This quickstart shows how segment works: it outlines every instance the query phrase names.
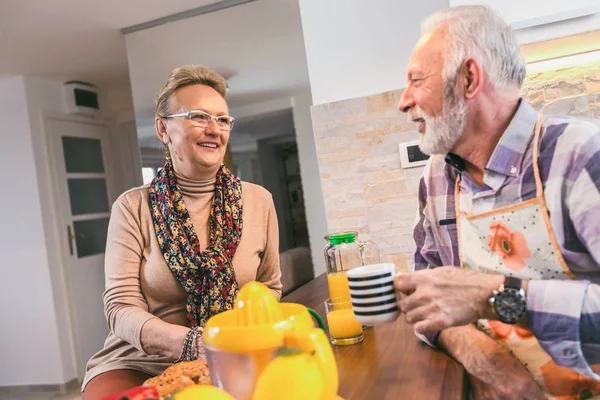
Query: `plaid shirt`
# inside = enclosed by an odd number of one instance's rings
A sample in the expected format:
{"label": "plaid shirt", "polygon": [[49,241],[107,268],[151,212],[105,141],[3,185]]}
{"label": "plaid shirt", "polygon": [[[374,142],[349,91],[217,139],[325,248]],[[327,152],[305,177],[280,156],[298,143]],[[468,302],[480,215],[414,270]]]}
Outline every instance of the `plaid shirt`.
{"label": "plaid shirt", "polygon": [[[564,258],[570,269],[579,280],[575,281],[533,280],[528,284],[527,304],[530,327],[540,344],[556,363],[600,380],[600,376],[593,371],[592,366],[600,373],[600,360],[600,128],[590,122],[568,117],[550,117],[544,119],[539,159],[541,177],[552,226]],[[532,165],[532,141],[538,113],[522,100],[517,111],[494,151],[485,169],[483,187],[479,187],[464,169],[463,161],[455,155],[431,157],[425,169],[419,185],[419,207],[414,234],[416,245],[415,270],[442,266],[459,266],[454,191],[456,176],[461,173],[461,209],[471,214],[477,214],[535,198],[535,182]],[[437,335],[430,335],[427,342],[433,343]]]}

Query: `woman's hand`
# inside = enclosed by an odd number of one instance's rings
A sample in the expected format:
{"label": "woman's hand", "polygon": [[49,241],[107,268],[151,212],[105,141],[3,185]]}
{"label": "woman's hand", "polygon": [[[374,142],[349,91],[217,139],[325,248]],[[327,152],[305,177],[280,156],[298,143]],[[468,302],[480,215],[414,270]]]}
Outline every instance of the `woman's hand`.
{"label": "woman's hand", "polygon": [[190,329],[188,327],[167,323],[158,318],[154,318],[149,320],[143,325],[141,333],[141,343],[144,350],[147,354],[164,356],[176,360],[179,358],[183,345],[184,340],[187,334]]}

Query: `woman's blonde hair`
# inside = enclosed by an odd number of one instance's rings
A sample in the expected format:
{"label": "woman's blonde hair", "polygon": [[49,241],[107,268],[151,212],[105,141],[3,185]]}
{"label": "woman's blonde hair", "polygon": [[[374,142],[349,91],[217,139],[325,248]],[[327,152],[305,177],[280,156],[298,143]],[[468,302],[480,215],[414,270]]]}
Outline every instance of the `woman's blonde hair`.
{"label": "woman's blonde hair", "polygon": [[156,115],[162,117],[166,117],[171,113],[170,106],[170,99],[175,91],[186,86],[198,84],[208,86],[214,89],[224,98],[226,97],[227,85],[225,79],[215,71],[209,69],[199,65],[186,65],[177,68],[171,72],[165,85],[158,93],[156,100]]}

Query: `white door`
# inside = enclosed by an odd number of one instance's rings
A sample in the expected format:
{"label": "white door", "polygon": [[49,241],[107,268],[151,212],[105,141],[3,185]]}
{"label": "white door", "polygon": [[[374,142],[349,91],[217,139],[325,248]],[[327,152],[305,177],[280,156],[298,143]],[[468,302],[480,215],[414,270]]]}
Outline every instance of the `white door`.
{"label": "white door", "polygon": [[109,130],[106,125],[57,119],[47,119],[46,123],[53,167],[53,184],[61,207],[59,219],[62,223],[63,242],[66,249],[60,253],[67,255],[64,265],[76,344],[77,369],[79,378],[83,377],[85,366],[90,357],[102,347],[108,332],[107,325],[103,310],[102,296],[104,288],[104,257],[107,228],[110,215],[110,207],[114,199],[112,192],[108,144]]}

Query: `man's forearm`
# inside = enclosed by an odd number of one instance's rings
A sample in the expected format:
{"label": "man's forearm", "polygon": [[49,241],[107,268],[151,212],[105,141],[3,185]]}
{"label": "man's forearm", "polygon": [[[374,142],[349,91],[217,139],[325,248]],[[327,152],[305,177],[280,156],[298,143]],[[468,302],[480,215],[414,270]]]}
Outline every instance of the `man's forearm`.
{"label": "man's forearm", "polygon": [[480,376],[484,370],[487,373],[496,355],[508,353],[508,351],[501,345],[471,324],[469,325],[449,328],[442,330],[438,338],[437,343],[438,347],[443,349],[463,366],[470,375]]}
{"label": "man's forearm", "polygon": [[453,357],[462,364],[472,380],[476,384],[480,398],[508,398],[543,399],[544,395],[531,375],[522,363],[518,360],[502,345],[479,330],[473,325],[449,328],[442,331],[438,338],[438,346],[443,348]]}
{"label": "man's forearm", "polygon": [[441,331],[437,340],[437,346],[441,348],[467,368],[467,364],[471,364],[472,355],[470,349],[472,342],[476,341],[478,342],[484,340],[479,337],[481,335],[486,336],[487,340],[494,341],[471,324],[465,326],[448,328]]}

